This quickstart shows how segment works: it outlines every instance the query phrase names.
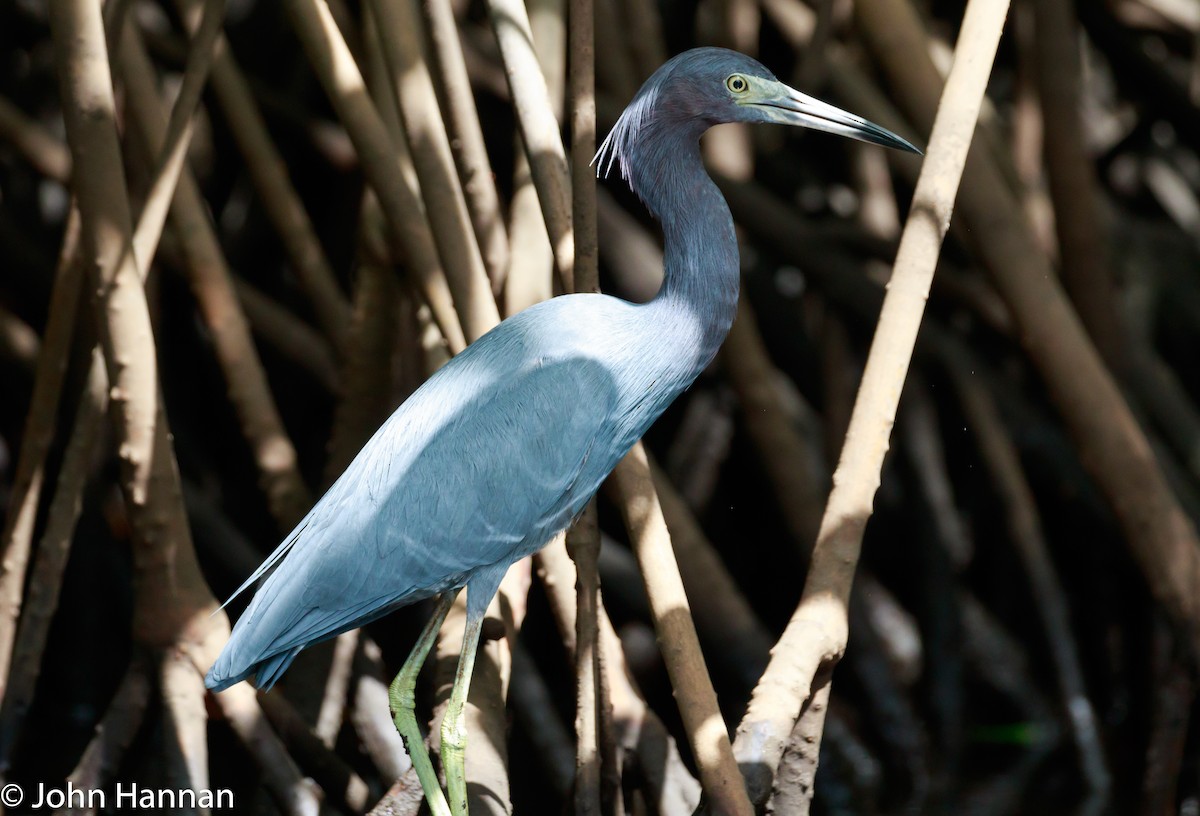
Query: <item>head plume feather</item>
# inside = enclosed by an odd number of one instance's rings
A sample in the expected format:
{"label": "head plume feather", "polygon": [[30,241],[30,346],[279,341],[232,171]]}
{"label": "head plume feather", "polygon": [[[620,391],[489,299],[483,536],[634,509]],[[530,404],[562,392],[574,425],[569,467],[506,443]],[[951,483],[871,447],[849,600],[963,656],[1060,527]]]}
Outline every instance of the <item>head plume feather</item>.
{"label": "head plume feather", "polygon": [[658,83],[647,82],[622,114],[602,143],[591,163],[596,167],[597,178],[603,177],[608,178],[614,163],[618,164],[623,179],[630,183],[631,177],[629,164],[632,160],[631,148],[639,132],[646,123],[654,108],[658,90]]}

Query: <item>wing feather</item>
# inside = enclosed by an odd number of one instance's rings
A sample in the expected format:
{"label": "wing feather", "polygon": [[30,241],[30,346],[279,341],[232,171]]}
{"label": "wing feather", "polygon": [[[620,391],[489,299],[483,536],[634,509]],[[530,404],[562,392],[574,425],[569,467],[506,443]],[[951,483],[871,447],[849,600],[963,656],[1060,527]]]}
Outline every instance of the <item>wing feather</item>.
{"label": "wing feather", "polygon": [[604,474],[580,481],[593,450],[607,443],[618,392],[604,365],[583,356],[562,360],[535,359],[515,371],[505,371],[492,354],[473,353],[479,342],[446,366],[460,368],[453,377],[435,376],[395,413],[289,538],[251,578],[251,582],[277,563],[237,624],[227,646],[206,679],[210,686],[226,686],[272,658],[363,624],[402,605],[465,584],[474,570],[531,554],[571,521]]}

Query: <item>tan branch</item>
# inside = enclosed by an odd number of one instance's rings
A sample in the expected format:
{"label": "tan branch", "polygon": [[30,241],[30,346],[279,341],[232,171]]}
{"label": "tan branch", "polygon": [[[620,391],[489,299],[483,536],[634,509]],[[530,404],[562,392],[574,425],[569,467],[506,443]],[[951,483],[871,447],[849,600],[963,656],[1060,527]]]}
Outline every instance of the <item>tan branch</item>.
{"label": "tan branch", "polygon": [[519,0],[488,0],[489,15],[500,49],[521,135],[524,142],[561,282],[565,291],[574,291],[575,241],[571,219],[570,181],[565,151],[546,82],[534,50],[530,22],[523,2]]}
{"label": "tan branch", "polygon": [[[310,508],[313,500],[300,474],[297,454],[280,417],[233,285],[229,269],[198,186],[189,168],[182,166],[169,213],[187,263],[189,281],[201,315],[210,331],[215,353],[227,383],[230,398],[259,470],[259,479],[272,514],[281,529],[290,530]],[[155,74],[137,30],[127,25],[118,58],[121,74],[127,88],[132,123],[151,150],[159,150],[167,134],[160,95],[154,83]],[[154,251],[152,243],[136,248]],[[138,257],[146,265],[150,259]]]}
{"label": "tan branch", "polygon": [[456,308],[461,308],[451,294],[418,193],[400,171],[393,142],[369,97],[361,74],[324,0],[288,0],[285,5],[310,62],[353,143],[367,181],[375,191],[384,214],[404,249],[406,263],[449,346],[455,353],[465,347],[466,341]]}
{"label": "tan branch", "polygon": [[34,378],[34,382],[0,543],[3,555],[0,564],[0,695],[7,685],[26,579],[26,573],[45,473],[46,460],[55,431],[61,394],[77,318],[85,275],[79,246],[80,220],[78,207],[72,206],[65,229],[49,305],[49,313]]}
{"label": "tan branch", "polygon": [[[1111,505],[1151,591],[1196,652],[1200,654],[1200,537],[1169,487],[1147,439],[1072,308],[1031,231],[996,159],[985,151],[973,151],[968,160],[957,208],[997,288],[1012,313],[1019,338],[1040,374],[1077,447],[1082,462]],[[926,39],[914,10],[906,3],[883,3],[871,0],[855,5],[865,39],[896,86],[900,102],[917,123],[928,122],[940,82],[935,69],[925,57]]]}
{"label": "tan branch", "polygon": [[623,501],[622,509],[646,587],[660,646],[679,708],[710,804],[718,814],[750,814],[754,812],[731,748],[728,735],[702,655],[683,584],[651,478],[646,455],[639,442],[613,471]]}
{"label": "tan branch", "polygon": [[499,199],[467,70],[452,4],[438,0],[423,0],[422,4],[446,105],[444,110],[447,128],[451,136],[450,143],[480,250],[494,293],[502,291],[509,267],[509,247]]}
{"label": "tan branch", "polygon": [[[336,275],[316,235],[315,229],[289,178],[285,164],[269,133],[265,122],[245,79],[224,38],[219,38],[215,47],[211,84],[243,158],[244,166],[261,199],[267,216],[273,223],[289,259],[307,295],[323,332],[339,351],[344,349],[348,331],[350,308],[346,297],[339,287]],[[177,0],[177,7],[189,28],[194,30],[199,0]]]}
{"label": "tan branch", "polygon": [[459,182],[448,137],[427,63],[422,52],[420,15],[415,0],[373,0],[371,6],[387,62],[393,91],[396,96],[405,134],[416,170],[428,220],[468,342],[474,341],[499,321],[499,314],[472,225],[463,190]]}
{"label": "tan branch", "polygon": [[944,92],[876,331],[814,551],[802,599],[777,645],[740,726],[735,744],[740,762],[753,762],[764,771],[751,781],[755,801],[761,801],[770,790],[770,783],[801,707],[815,690],[813,683],[818,671],[839,659],[846,645],[848,604],[865,525],[869,518],[903,383],[910,362],[942,240],[949,225],[951,212],[1008,5],[1007,0],[970,0],[959,36],[957,55]]}

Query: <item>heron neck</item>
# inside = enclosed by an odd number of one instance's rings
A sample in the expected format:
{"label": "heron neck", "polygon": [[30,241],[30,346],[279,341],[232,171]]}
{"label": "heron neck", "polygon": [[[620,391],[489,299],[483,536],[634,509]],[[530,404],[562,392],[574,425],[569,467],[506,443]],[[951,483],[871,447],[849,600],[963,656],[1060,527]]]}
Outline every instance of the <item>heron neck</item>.
{"label": "heron neck", "polygon": [[699,134],[683,133],[649,141],[637,162],[633,186],[651,212],[661,222],[664,234],[664,282],[659,292],[647,307],[660,329],[672,335],[667,341],[685,342],[695,352],[684,373],[688,383],[710,363],[726,336],[736,314],[739,285],[739,256],[731,214],[723,197],[704,169],[699,148]]}

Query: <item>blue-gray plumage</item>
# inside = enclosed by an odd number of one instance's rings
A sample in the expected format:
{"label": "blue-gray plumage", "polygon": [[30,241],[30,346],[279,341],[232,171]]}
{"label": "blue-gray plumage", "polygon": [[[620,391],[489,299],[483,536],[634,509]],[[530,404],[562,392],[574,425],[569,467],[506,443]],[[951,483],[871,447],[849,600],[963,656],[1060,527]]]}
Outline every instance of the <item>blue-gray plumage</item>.
{"label": "blue-gray plumage", "polygon": [[916,152],[911,144],[883,129],[786,87],[756,61],[735,52],[703,47],[672,58],[645,83],[597,153],[598,168],[606,172],[614,163],[663,228],[665,277],[660,293],[646,304],[633,304],[601,294],[559,296],[510,317],[444,366],[395,411],[316,506],[241,589],[269,572],[205,681],[218,690],[253,675],[262,688],[274,683],[300,650],[423,598],[468,587],[468,624],[481,618],[508,566],[539,549],[572,521],[627,450],[713,359],[734,318],[739,285],[738,252],[730,213],[721,194],[702,168],[698,139],[710,126],[724,122],[776,122],[810,127]]}

